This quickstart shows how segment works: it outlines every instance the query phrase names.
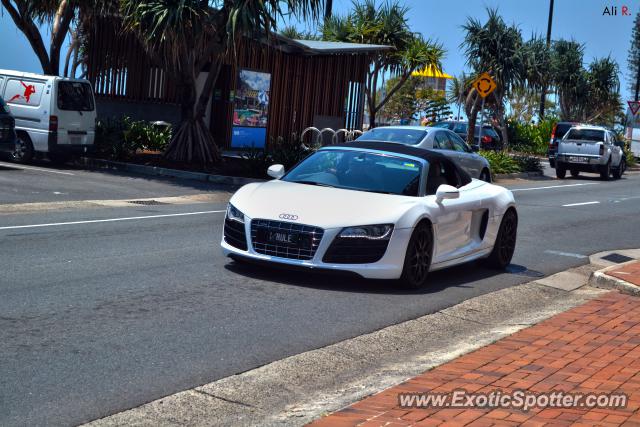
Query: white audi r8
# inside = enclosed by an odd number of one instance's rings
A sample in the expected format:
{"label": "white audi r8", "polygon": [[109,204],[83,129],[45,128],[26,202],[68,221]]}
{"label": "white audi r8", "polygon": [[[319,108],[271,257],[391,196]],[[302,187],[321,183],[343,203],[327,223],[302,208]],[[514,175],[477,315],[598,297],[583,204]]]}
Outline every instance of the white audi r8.
{"label": "white audi r8", "polygon": [[425,286],[428,272],[482,258],[494,267],[505,268],[510,262],[515,249],[518,219],[513,195],[508,189],[472,178],[452,161],[438,152],[389,143],[359,142],[325,147],[306,158],[286,174],[282,165],[272,165],[267,172],[276,180],[245,185],[233,195],[227,209],[221,246],[226,255],[238,261],[251,261],[314,269],[348,271],[366,278],[385,279],[400,279],[401,284],[411,289]]}

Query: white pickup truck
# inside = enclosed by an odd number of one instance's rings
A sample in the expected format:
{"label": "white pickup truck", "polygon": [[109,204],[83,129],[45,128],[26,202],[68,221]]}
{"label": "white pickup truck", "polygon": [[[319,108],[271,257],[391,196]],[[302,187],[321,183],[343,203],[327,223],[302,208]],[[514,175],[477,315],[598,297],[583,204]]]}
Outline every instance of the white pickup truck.
{"label": "white pickup truck", "polygon": [[608,180],[612,174],[615,179],[620,179],[626,168],[626,164],[622,141],[617,141],[615,134],[604,127],[579,125],[571,128],[559,143],[556,159],[556,174],[559,179],[564,179],[568,169],[573,177],[577,177],[580,172],[588,172],[599,173],[602,180]]}

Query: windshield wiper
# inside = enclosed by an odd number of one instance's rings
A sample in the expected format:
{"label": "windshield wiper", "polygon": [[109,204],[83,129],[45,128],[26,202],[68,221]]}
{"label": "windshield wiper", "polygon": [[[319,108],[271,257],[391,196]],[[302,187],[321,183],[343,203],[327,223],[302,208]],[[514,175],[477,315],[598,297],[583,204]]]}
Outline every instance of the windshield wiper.
{"label": "windshield wiper", "polygon": [[334,186],[327,184],[314,181],[302,180],[298,181],[292,181],[290,182],[297,183],[311,185],[313,185],[325,187],[329,187],[334,188]]}

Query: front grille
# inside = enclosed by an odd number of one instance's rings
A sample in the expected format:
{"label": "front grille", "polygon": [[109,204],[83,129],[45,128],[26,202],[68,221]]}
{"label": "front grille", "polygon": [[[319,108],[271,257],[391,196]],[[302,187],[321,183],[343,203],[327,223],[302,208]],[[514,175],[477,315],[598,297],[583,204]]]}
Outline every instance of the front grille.
{"label": "front grille", "polygon": [[[253,247],[256,252],[261,254],[285,258],[301,260],[309,260],[313,258],[323,236],[324,230],[318,227],[307,225],[262,219],[254,219],[251,223],[251,234]],[[295,233],[298,237],[298,242],[291,244],[282,244],[269,241],[265,234],[278,232],[285,233]]]}
{"label": "front grille", "polygon": [[323,262],[327,263],[346,264],[356,264],[373,263],[379,261],[384,255],[388,246],[389,240],[373,240],[357,238],[342,238],[338,236],[334,239],[323,258]]}
{"label": "front grille", "polygon": [[224,240],[230,245],[242,250],[247,250],[248,248],[244,223],[241,223],[237,221],[225,218],[224,231]]}

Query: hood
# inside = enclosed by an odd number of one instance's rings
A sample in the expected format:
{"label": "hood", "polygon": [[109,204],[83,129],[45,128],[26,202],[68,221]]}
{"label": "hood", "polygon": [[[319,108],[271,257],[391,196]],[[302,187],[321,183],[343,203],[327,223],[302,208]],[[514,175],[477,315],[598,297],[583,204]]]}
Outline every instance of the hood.
{"label": "hood", "polygon": [[[327,229],[349,226],[389,223],[396,223],[405,212],[416,204],[417,198],[397,195],[391,195],[302,184],[274,180],[263,183],[255,183],[244,186],[231,198],[230,203],[249,217],[293,222],[303,224],[317,226]],[[281,213],[298,217],[295,221],[280,218]]]}

